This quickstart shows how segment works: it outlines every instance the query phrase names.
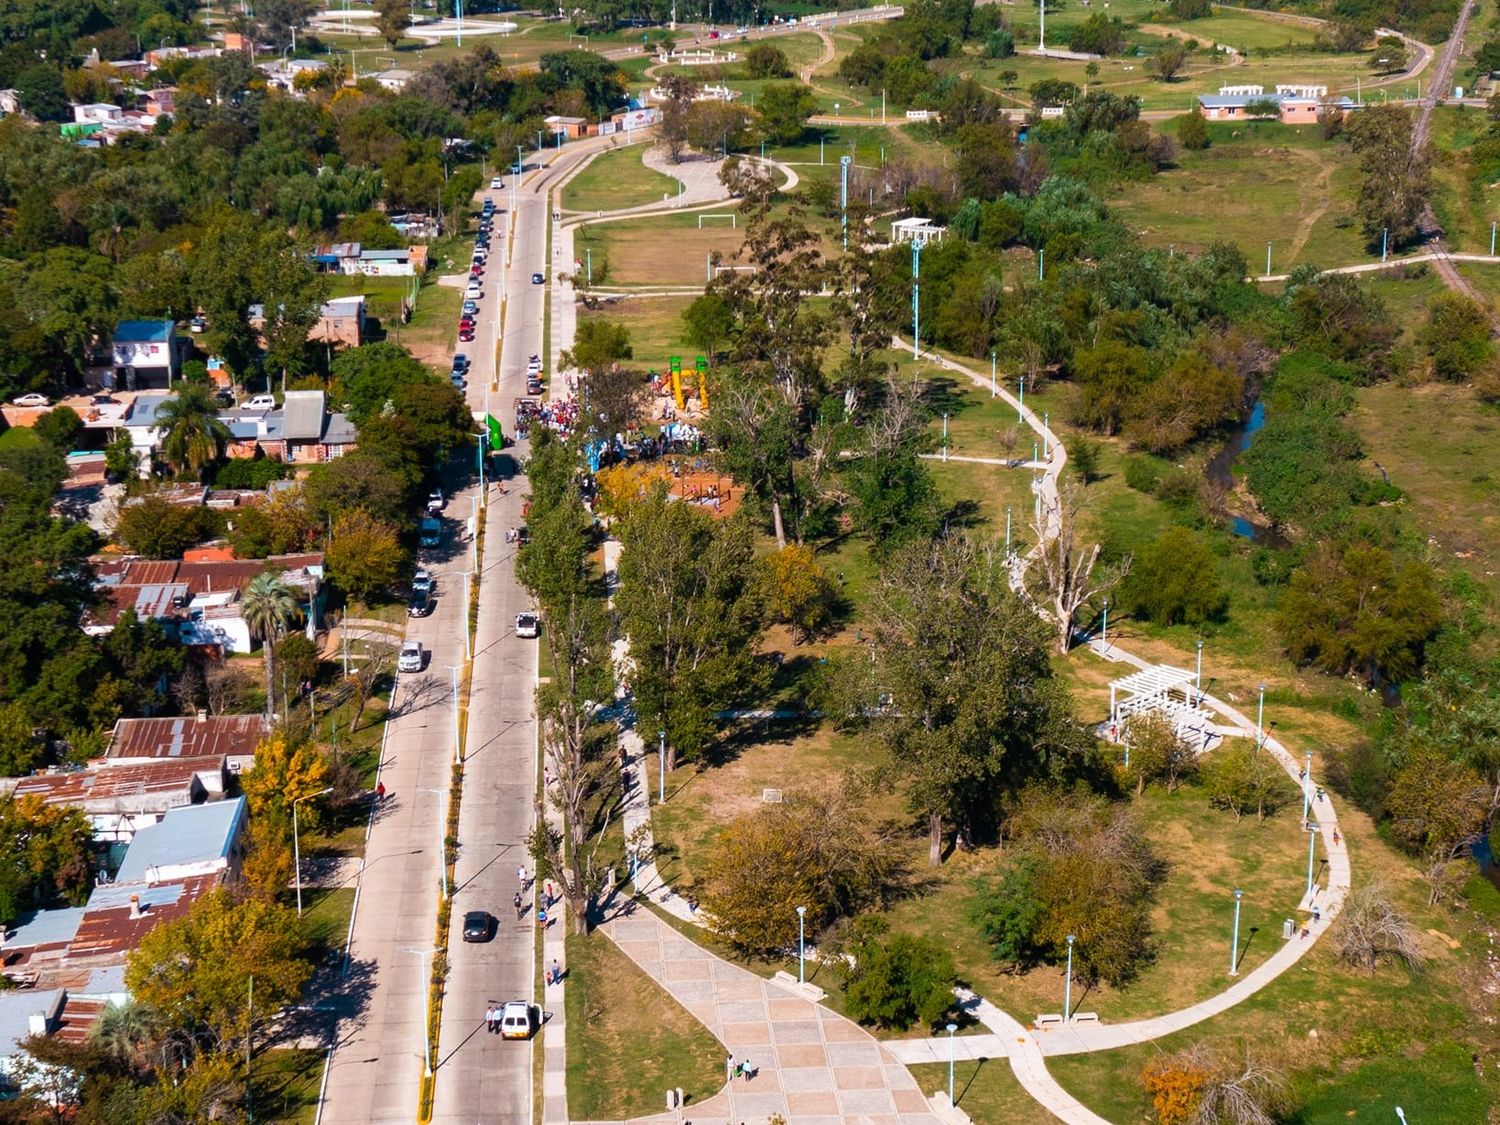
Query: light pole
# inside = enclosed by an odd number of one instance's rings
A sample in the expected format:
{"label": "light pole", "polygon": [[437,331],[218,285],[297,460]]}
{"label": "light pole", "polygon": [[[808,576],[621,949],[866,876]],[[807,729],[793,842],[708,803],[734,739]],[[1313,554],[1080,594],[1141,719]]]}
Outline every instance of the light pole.
{"label": "light pole", "polygon": [[949,1098],[950,1106],[954,1105],[955,1085],[955,1055],[956,1049],[954,1035],[957,1029],[956,1023],[950,1022],[945,1026],[949,1036],[950,1050]]}
{"label": "light pole", "polygon": [[1006,532],[1005,545],[1007,557],[1009,555],[1011,544],[1011,532],[1012,508],[1007,505],[1006,514]]}
{"label": "light pole", "polygon": [[662,728],[659,732],[659,803],[664,803],[666,799],[666,768],[665,745],[665,732]]}
{"label": "light pole", "polygon": [[1106,650],[1108,646],[1107,637],[1107,628],[1109,601],[1107,598],[1103,600],[1102,609],[1102,616],[1101,639],[1102,645]]}
{"label": "light pole", "polygon": [[913,322],[913,359],[918,358],[920,353],[920,318],[919,285],[920,255],[926,244],[920,239],[914,239],[912,243],[913,250],[912,269],[912,300]]}
{"label": "light pole", "polygon": [[1233,893],[1234,897],[1234,924],[1229,975],[1238,976],[1238,934],[1240,926],[1240,914],[1243,891],[1236,888]]}
{"label": "light pole", "polygon": [[1019,388],[1018,399],[1018,423],[1024,423],[1024,390],[1025,376],[1023,372],[1019,377],[1018,388]]}
{"label": "light pole", "polygon": [[1258,686],[1259,697],[1256,730],[1256,749],[1257,751],[1263,746],[1263,722],[1264,698],[1266,687],[1263,683]]}
{"label": "light pole", "polygon": [[1070,1021],[1071,1003],[1071,970],[1073,958],[1073,948],[1075,940],[1075,935],[1069,933],[1066,937],[1067,945],[1067,966],[1065,980],[1065,1000],[1063,1017],[1064,1025]]}
{"label": "light pole", "polygon": [[438,855],[440,866],[440,874],[442,893],[442,898],[447,899],[449,895],[446,867],[446,837],[443,820],[444,812],[442,800],[445,791],[432,787],[422,787],[419,791],[435,795],[438,799],[438,810],[437,823],[439,839]]}
{"label": "light pole", "polygon": [[1204,642],[1201,638],[1196,641],[1197,655],[1197,663],[1195,689],[1198,705],[1201,705],[1203,696],[1202,689],[1202,662]]}
{"label": "light pole", "polygon": [[1315,849],[1318,831],[1318,826],[1314,824],[1304,825],[1308,833],[1309,841],[1306,893],[1310,897],[1315,886],[1314,871]]}
{"label": "light pole", "polygon": [[1050,460],[1051,455],[1050,442],[1050,411],[1044,411],[1044,422],[1042,435],[1043,439],[1043,453],[1046,458]]}
{"label": "light pole", "polygon": [[1387,261],[1388,249],[1388,228],[1383,228],[1382,235],[1382,255],[1381,260],[1383,264]]}
{"label": "light pole", "polygon": [[1401,1125],[1407,1125],[1406,1118],[1402,1107],[1396,1105],[1395,1112],[1397,1117],[1401,1123]]}
{"label": "light pole", "polygon": [[[424,1015],[424,1074],[426,1078],[431,1078],[433,1074],[431,1051],[431,1005],[424,999],[423,1003]],[[420,949],[406,948],[404,952],[417,956],[421,959],[423,987],[425,993],[429,984],[429,979],[426,968],[427,964],[427,958],[432,955],[433,951]]]}
{"label": "light pole", "polygon": [[991,386],[992,398],[997,396],[998,392],[997,385],[996,360],[996,352],[992,349],[991,358]]}
{"label": "light pole", "polygon": [[1303,776],[1302,794],[1303,800],[1302,821],[1307,822],[1310,811],[1311,771],[1311,751],[1307,751]]}
{"label": "light pole", "polygon": [[805,983],[805,931],[804,927],[806,906],[797,906],[796,911],[799,921],[799,984]]}
{"label": "light pole", "polygon": [[302,911],[302,887],[300,875],[300,849],[298,815],[297,806],[303,801],[330,793],[333,787],[326,787],[316,792],[294,799],[292,803],[294,820],[294,857],[297,911],[300,918]]}
{"label": "light pole", "polygon": [[[460,665],[450,665],[451,677],[451,693],[453,709],[454,723],[453,729],[455,740],[454,765],[463,765],[459,707],[459,677]],[[466,636],[468,627],[466,618],[463,625]],[[465,571],[463,578],[467,591],[467,575]],[[464,601],[467,605],[467,594]]]}

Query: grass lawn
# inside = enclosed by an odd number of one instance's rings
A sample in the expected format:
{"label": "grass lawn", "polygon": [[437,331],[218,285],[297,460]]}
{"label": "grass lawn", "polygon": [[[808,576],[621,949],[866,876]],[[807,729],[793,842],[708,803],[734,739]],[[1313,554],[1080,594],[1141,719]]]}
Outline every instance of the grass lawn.
{"label": "grass lawn", "polygon": [[1210,124],[1211,147],[1200,151],[1180,151],[1176,167],[1146,180],[1124,184],[1110,203],[1120,217],[1149,244],[1200,250],[1215,241],[1228,240],[1242,249],[1254,273],[1264,269],[1267,242],[1272,243],[1272,270],[1278,274],[1306,261],[1326,266],[1356,263],[1371,258],[1353,215],[1359,177],[1347,145],[1323,141],[1318,131],[1267,123],[1247,125]]}
{"label": "grass lawn", "polygon": [[1405,501],[1423,535],[1435,538],[1435,551],[1470,572],[1496,596],[1500,596],[1500,575],[1495,561],[1500,557],[1500,466],[1494,459],[1496,435],[1500,430],[1500,410],[1479,402],[1468,387],[1434,383],[1413,387],[1385,384],[1359,390],[1353,421],[1371,459],[1386,467],[1393,483],[1407,493]]}
{"label": "grass lawn", "polygon": [[266,1051],[253,1060],[253,1092],[255,1109],[258,1120],[296,1125],[309,1125],[316,1120],[319,1094],[325,1060],[325,1052],[317,1050],[279,1048]]}
{"label": "grass lawn", "polygon": [[638,969],[607,937],[599,934],[567,936],[566,1004],[568,1040],[567,1095],[570,1116],[578,1120],[619,1120],[655,1112],[660,1106],[660,1091],[669,1085],[682,1087],[690,1107],[714,1094],[723,1083],[723,1049],[707,1029]]}
{"label": "grass lawn", "polygon": [[1489,253],[1490,224],[1500,219],[1500,203],[1493,192],[1471,179],[1465,150],[1485,131],[1488,121],[1484,109],[1462,106],[1445,106],[1434,110],[1433,127],[1434,156],[1432,202],[1449,247],[1456,251]]}
{"label": "grass lawn", "polygon": [[355,891],[352,886],[330,889],[304,887],[302,892],[303,918],[313,938],[321,948],[332,951],[341,948],[346,938],[353,909]]}
{"label": "grass lawn", "polygon": [[[953,1069],[955,1099],[957,1106],[979,1125],[1009,1125],[1020,1122],[1043,1123],[1059,1120],[1034,1101],[1016,1079],[1006,1058],[973,1061],[959,1060]],[[924,1094],[948,1093],[949,1067],[945,1064],[923,1064],[908,1067]]]}
{"label": "grass lawn", "polygon": [[682,327],[681,314],[692,301],[691,297],[642,297],[629,298],[603,305],[595,309],[579,309],[579,320],[599,319],[624,324],[629,330],[635,365],[656,370],[664,369],[671,355],[683,355],[687,364],[692,364],[686,357],[690,347],[681,338]]}
{"label": "grass lawn", "polygon": [[1187,21],[1157,20],[1158,24],[1189,35],[1206,45],[1217,43],[1234,47],[1239,50],[1249,49],[1256,53],[1312,44],[1317,36],[1316,29],[1304,24],[1277,20],[1252,12],[1219,8],[1210,17]]}
{"label": "grass lawn", "polygon": [[664,196],[675,195],[679,189],[679,181],[645,166],[641,158],[650,146],[647,142],[610,150],[594,158],[583,171],[569,181],[563,190],[561,204],[564,209],[588,212],[619,209],[661,201]]}
{"label": "grass lawn", "polygon": [[[744,231],[719,220],[704,222],[700,229],[698,214],[672,214],[593,224],[579,227],[575,235],[575,253],[581,258],[586,248],[593,249],[596,283],[613,286],[663,286],[702,289],[706,279],[707,255],[715,251],[730,259],[742,244]],[[602,284],[598,279],[601,254],[607,256],[608,273]]]}
{"label": "grass lawn", "polygon": [[0,432],[0,451],[7,450],[20,450],[40,447],[41,440],[30,427],[20,426],[14,426]]}

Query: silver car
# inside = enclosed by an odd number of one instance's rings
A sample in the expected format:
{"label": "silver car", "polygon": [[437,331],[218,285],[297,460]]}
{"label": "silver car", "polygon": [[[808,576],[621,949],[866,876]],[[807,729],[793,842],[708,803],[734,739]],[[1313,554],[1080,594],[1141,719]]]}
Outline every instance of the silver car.
{"label": "silver car", "polygon": [[416,641],[407,641],[402,646],[398,659],[398,671],[405,673],[413,673],[422,671],[425,660],[425,652],[421,643]]}

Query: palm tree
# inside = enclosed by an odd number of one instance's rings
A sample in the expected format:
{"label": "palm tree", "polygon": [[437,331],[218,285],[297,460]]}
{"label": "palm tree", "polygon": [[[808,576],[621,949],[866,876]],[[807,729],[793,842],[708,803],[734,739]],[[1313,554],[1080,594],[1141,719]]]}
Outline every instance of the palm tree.
{"label": "palm tree", "polygon": [[274,650],[276,641],[303,616],[297,593],[285,580],[280,572],[267,570],[256,576],[246,587],[241,599],[241,614],[252,636],[262,642],[265,663],[267,716],[274,719]]}
{"label": "palm tree", "polygon": [[178,473],[187,470],[200,477],[203,471],[221,457],[230,438],[229,428],[218,418],[216,407],[210,389],[202,384],[185,382],[179,385],[176,395],[158,407],[156,417],[158,428],[162,434],[161,451],[168,464]]}
{"label": "palm tree", "polygon": [[132,1064],[138,1060],[143,1047],[151,1039],[152,1031],[150,1015],[145,1008],[132,999],[119,1004],[110,1003],[102,1011],[90,1031],[93,1040],[106,1048],[119,1060]]}

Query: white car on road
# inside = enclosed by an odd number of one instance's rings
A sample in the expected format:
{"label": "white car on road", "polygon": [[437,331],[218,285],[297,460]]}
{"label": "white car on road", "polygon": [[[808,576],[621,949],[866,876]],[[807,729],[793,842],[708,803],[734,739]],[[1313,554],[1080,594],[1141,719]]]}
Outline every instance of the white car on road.
{"label": "white car on road", "polygon": [[44,407],[50,404],[46,396],[36,393],[28,393],[20,396],[13,400],[13,405],[23,407]]}
{"label": "white car on road", "polygon": [[422,671],[425,659],[425,652],[421,643],[416,641],[408,641],[403,644],[398,659],[398,671],[405,673],[413,673]]}
{"label": "white car on road", "polygon": [[522,638],[536,638],[539,634],[539,616],[536,612],[524,611],[516,615],[515,624],[516,636]]}
{"label": "white car on road", "polygon": [[491,179],[490,184],[490,188],[493,190],[498,190],[503,188],[503,181],[501,177],[496,176]]}

